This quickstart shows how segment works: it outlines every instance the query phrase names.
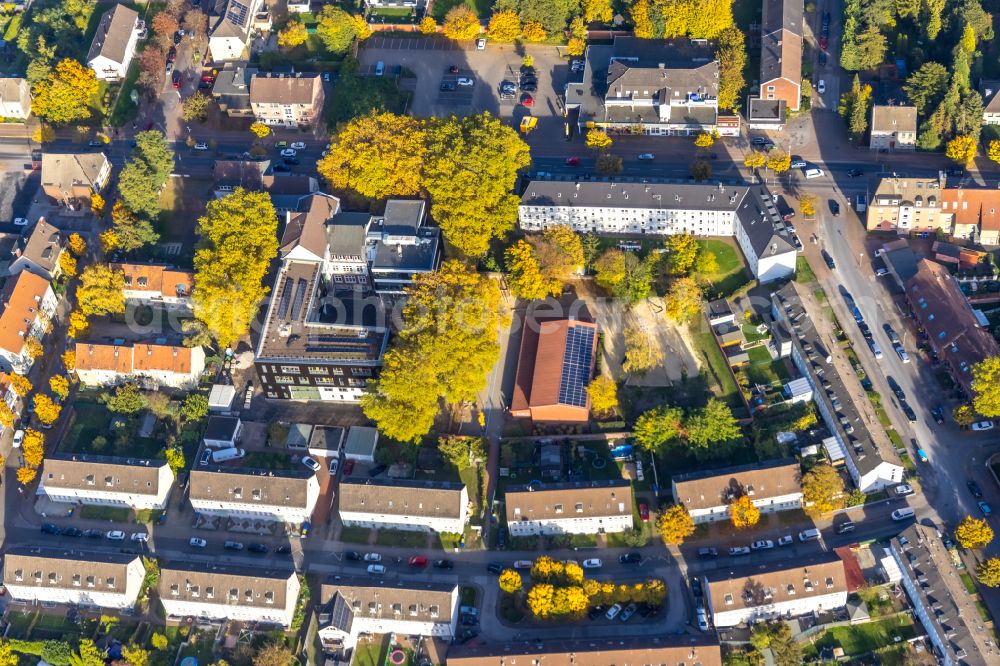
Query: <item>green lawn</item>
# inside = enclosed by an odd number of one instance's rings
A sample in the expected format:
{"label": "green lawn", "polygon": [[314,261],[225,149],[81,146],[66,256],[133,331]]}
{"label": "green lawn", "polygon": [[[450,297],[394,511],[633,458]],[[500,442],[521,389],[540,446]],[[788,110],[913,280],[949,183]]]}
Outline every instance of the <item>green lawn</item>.
{"label": "green lawn", "polygon": [[376,544],[384,546],[397,547],[420,548],[422,549],[427,547],[428,537],[426,533],[422,532],[401,530],[385,529],[378,529],[376,532]]}
{"label": "green lawn", "polygon": [[978,593],[976,585],[970,573],[965,572],[965,573],[960,574],[961,581],[969,594],[974,595]]}
{"label": "green lawn", "polygon": [[139,57],[136,57],[130,65],[126,77],[117,93],[117,97],[108,119],[108,123],[113,127],[121,127],[135,118],[138,113],[138,105],[131,100],[131,92],[136,89],[137,80],[140,73],[139,62]]}
{"label": "green lawn", "polygon": [[758,333],[756,325],[749,323],[744,323],[741,328],[744,336],[748,342],[754,342],[765,339],[770,338],[770,333],[766,329],[764,333]]}
{"label": "green lawn", "polygon": [[702,281],[707,281],[712,286],[706,297],[715,298],[731,294],[749,282],[740,254],[733,246],[721,240],[709,239],[698,241],[701,247],[715,255],[718,266],[718,272],[711,274],[696,273],[695,277]]}
{"label": "green lawn", "polygon": [[368,544],[370,531],[368,528],[358,527],[343,527],[340,534],[340,541],[359,544]]}
{"label": "green lawn", "polygon": [[410,92],[400,91],[394,77],[388,75],[383,77],[361,76],[354,70],[344,66],[333,94],[326,99],[325,115],[329,128],[334,129],[340,124],[367,113],[372,110],[385,111],[402,114],[409,105]]}
{"label": "green lawn", "polygon": [[852,626],[837,627],[829,630],[811,646],[806,646],[805,655],[814,654],[824,647],[842,647],[848,656],[869,653],[881,647],[894,645],[894,637],[898,636],[905,640],[915,635],[913,623],[908,617],[900,615],[869,623]]}
{"label": "green lawn", "polygon": [[712,334],[708,333],[693,333],[692,337],[697,347],[697,352],[708,365],[710,378],[709,382],[718,386],[718,395],[731,405],[740,404],[739,391],[729,371],[727,363]]}
{"label": "green lawn", "polygon": [[247,454],[243,460],[243,467],[249,468],[269,470],[286,470],[295,469],[297,464],[286,454],[260,451],[252,451]]}
{"label": "green lawn", "polygon": [[809,283],[816,282],[817,278],[810,265],[804,256],[799,255],[796,260],[796,270],[795,281],[801,283]]}
{"label": "green lawn", "polygon": [[414,14],[414,10],[408,8],[398,7],[387,7],[373,9],[370,15],[374,17],[382,17],[393,18],[408,17]]}
{"label": "green lawn", "polygon": [[747,351],[751,363],[744,368],[753,383],[772,384],[778,381],[786,381],[791,377],[781,359],[773,360],[766,346],[758,346]]}
{"label": "green lawn", "polygon": [[368,638],[367,640],[361,639],[355,649],[353,664],[356,666],[383,666],[389,646],[389,635],[376,635]]}
{"label": "green lawn", "polygon": [[60,452],[99,455],[127,455],[146,458],[154,458],[161,457],[164,448],[163,443],[156,438],[138,438],[134,433],[142,414],[132,417],[120,416],[125,426],[113,429],[111,427],[113,416],[104,404],[79,400],[73,404],[74,410],[73,419],[66,436],[59,445]]}
{"label": "green lawn", "polygon": [[128,508],[105,506],[98,506],[86,505],[79,508],[79,514],[81,518],[95,520],[105,520],[117,522],[128,522],[130,518],[131,512]]}
{"label": "green lawn", "polygon": [[491,12],[492,0],[441,0],[433,2],[431,13],[433,17],[439,24],[443,22],[444,18],[449,10],[458,5],[465,4],[475,10],[480,18],[488,18]]}

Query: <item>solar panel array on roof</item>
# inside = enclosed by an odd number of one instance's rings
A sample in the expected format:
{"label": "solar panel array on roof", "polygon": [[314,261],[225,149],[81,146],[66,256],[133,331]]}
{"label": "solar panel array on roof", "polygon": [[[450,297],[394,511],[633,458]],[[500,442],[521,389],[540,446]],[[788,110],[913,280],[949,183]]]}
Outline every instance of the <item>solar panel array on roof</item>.
{"label": "solar panel array on roof", "polygon": [[249,8],[242,3],[235,0],[230,0],[229,7],[227,13],[227,19],[238,26],[245,26],[249,12]]}
{"label": "solar panel array on roof", "polygon": [[594,336],[594,331],[591,327],[575,326],[568,329],[563,361],[559,393],[559,403],[583,408],[586,404],[587,394],[586,390],[590,377],[590,369]]}
{"label": "solar panel array on roof", "polygon": [[307,280],[299,278],[298,280],[293,304],[291,314],[292,318],[296,320],[302,318],[302,313],[300,312],[305,298],[307,286]]}
{"label": "solar panel array on roof", "polygon": [[287,319],[289,307],[291,302],[291,280],[285,278],[283,286],[278,311],[278,315],[280,319],[285,320]]}

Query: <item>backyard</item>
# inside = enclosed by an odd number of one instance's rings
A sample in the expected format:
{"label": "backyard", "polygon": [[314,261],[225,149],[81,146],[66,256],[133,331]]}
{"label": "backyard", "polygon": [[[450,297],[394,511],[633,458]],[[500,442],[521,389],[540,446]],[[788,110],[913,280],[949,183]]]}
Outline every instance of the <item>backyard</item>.
{"label": "backyard", "polygon": [[719,269],[714,273],[708,274],[699,273],[694,276],[700,281],[709,283],[709,288],[706,298],[710,300],[732,294],[749,282],[740,254],[731,242],[715,239],[698,240],[699,245],[706,251],[711,252],[715,257]]}
{"label": "backyard", "polygon": [[162,457],[164,445],[157,437],[145,438],[139,437],[135,434],[138,418],[123,416],[116,417],[101,403],[77,400],[73,406],[72,420],[66,435],[58,446],[59,452],[98,455],[127,455],[145,458]]}
{"label": "backyard", "polygon": [[887,618],[853,626],[833,627],[803,649],[803,656],[807,659],[816,657],[822,648],[831,647],[842,647],[847,656],[861,656],[883,647],[894,645],[897,640],[907,640],[916,634],[913,622],[905,613]]}

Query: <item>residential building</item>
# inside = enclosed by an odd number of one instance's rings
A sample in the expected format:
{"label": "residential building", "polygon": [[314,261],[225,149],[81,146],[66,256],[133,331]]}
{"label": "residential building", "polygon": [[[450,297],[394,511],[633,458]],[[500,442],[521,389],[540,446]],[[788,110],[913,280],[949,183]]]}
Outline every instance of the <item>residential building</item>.
{"label": "residential building", "polygon": [[213,448],[234,448],[239,441],[242,431],[242,422],[237,416],[211,415],[206,426],[203,436],[203,441],[206,447]]}
{"label": "residential building", "polygon": [[554,640],[505,643],[483,642],[452,647],[448,653],[448,666],[511,666],[526,665],[567,666],[607,666],[611,664],[623,666],[656,665],[683,666],[722,666],[721,648],[718,639],[704,635],[665,636],[650,632],[640,636],[621,636],[613,638],[582,637],[576,640]]}
{"label": "residential building", "polygon": [[38,493],[43,493],[53,501],[76,505],[96,505],[126,507],[134,510],[165,509],[174,479],[174,474],[165,460],[60,453],[56,452],[45,457]]}
{"label": "residential building", "polygon": [[263,9],[263,0],[228,0],[221,14],[210,17],[209,52],[214,63],[236,60],[246,60],[248,46],[254,29],[255,16]]}
{"label": "residential building", "polygon": [[708,572],[702,576],[705,605],[714,626],[721,629],[767,619],[796,617],[821,611],[828,611],[844,608],[850,588],[844,562],[836,553],[819,553],[812,555],[805,555],[789,560],[774,561],[737,567],[731,566]]}
{"label": "residential building", "polygon": [[11,77],[0,78],[0,118],[27,119],[31,113],[31,87],[25,78]]}
{"label": "residential building", "polygon": [[347,437],[344,444],[344,456],[346,460],[352,460],[365,463],[374,463],[374,454],[377,448],[379,434],[377,428],[362,426],[351,426],[348,430]]}
{"label": "residential building", "polygon": [[182,345],[137,342],[120,344],[116,341],[111,343],[93,342],[75,342],[76,362],[75,371],[82,384],[89,386],[110,386],[133,381],[151,389],[163,387],[190,389],[197,386],[205,369],[205,353],[201,347],[186,347]]}
{"label": "residential building", "polygon": [[792,231],[784,222],[769,191],[762,185],[697,184],[674,182],[585,182],[532,180],[523,194],[519,210],[519,226],[527,232],[540,231],[551,225],[566,224],[581,233],[591,232],[600,235],[661,236],[685,233],[709,237],[735,237],[754,276],[763,283],[794,275],[797,254],[791,240]]}
{"label": "residential building", "polygon": [[262,160],[248,159],[220,159],[213,162],[213,175],[215,182],[213,188],[213,193],[217,199],[230,195],[237,187],[253,191],[263,191],[265,175],[271,169],[271,161],[266,159]]}
{"label": "residential building", "polygon": [[260,521],[278,522],[298,525],[311,520],[320,492],[319,483],[314,473],[303,466],[290,470],[267,470],[231,467],[216,467],[210,466],[191,469],[189,485],[189,499],[194,510],[202,514],[238,519],[243,518]]}
{"label": "residential building", "polygon": [[275,172],[271,166],[264,172],[264,191],[268,194],[275,209],[279,216],[298,210],[308,198],[319,194],[319,182],[315,177],[304,174],[298,174]]}
{"label": "residential building", "polygon": [[91,551],[60,547],[34,546],[8,546],[4,555],[3,572],[3,585],[12,600],[30,604],[62,604],[92,609],[127,610],[135,607],[146,574],[140,555],[114,551]]}
{"label": "residential building", "polygon": [[1000,125],[1000,93],[1000,81],[992,80],[982,80],[980,87],[980,91],[984,102],[983,125]]}
{"label": "residential building", "polygon": [[975,600],[968,592],[955,567],[953,557],[942,542],[941,532],[932,525],[912,524],[890,541],[889,551],[901,576],[899,582],[910,600],[915,618],[920,622],[940,664],[944,666],[984,666],[997,661],[995,644],[987,633],[982,631],[982,619]]}
{"label": "residential building", "polygon": [[892,105],[881,105],[875,104],[872,110],[870,141],[870,149],[890,152],[915,150],[915,145],[917,134],[917,110],[915,106]]}
{"label": "residential building", "polygon": [[310,11],[310,0],[289,0],[287,4],[288,13],[306,13]]}
{"label": "residential building", "polygon": [[436,271],[441,255],[440,228],[424,226],[426,214],[426,202],[422,200],[389,199],[382,214],[373,216],[367,232],[367,261],[373,287],[377,293],[398,297],[403,295],[405,289],[412,285],[415,276]]}
{"label": "residential building", "polygon": [[59,153],[43,152],[41,163],[41,177],[42,187],[46,195],[56,202],[65,205],[73,210],[90,209],[92,194],[100,193],[109,180],[112,166],[103,153]]}
{"label": "residential building", "polygon": [[[842,377],[835,364],[823,362],[816,348],[828,344],[820,341],[817,333],[810,323],[810,313],[805,310],[796,282],[790,282],[771,295],[771,315],[775,322],[771,329],[780,329],[790,336],[788,354],[800,375],[808,380],[819,415],[832,435],[823,442],[826,453],[834,466],[846,467],[856,487],[866,493],[878,492],[902,482],[904,471],[894,447],[882,430],[870,431],[852,396],[865,395],[853,372],[849,377]],[[828,354],[843,353],[839,350],[825,349]]]}
{"label": "residential building", "polygon": [[747,125],[749,129],[770,130],[779,131],[783,128],[786,121],[788,112],[786,102],[780,99],[762,99],[751,95],[747,100]]}
{"label": "residential building", "polygon": [[12,250],[13,259],[8,268],[9,275],[15,275],[24,270],[50,281],[62,274],[59,260],[67,245],[68,236],[43,218],[39,218],[29,233],[18,237]]}
{"label": "residential building", "polygon": [[57,306],[57,299],[47,279],[23,270],[15,276],[8,278],[0,291],[0,371],[26,374],[35,361],[25,344],[29,337],[42,341]]}
{"label": "residential building", "polygon": [[674,500],[685,507],[696,524],[728,520],[730,516],[729,505],[741,496],[747,496],[762,514],[799,509],[802,505],[803,496],[800,481],[800,464],[794,459],[783,459],[715,470],[705,470],[674,476],[671,481]]}
{"label": "residential building", "polygon": [[[649,135],[689,135],[716,130],[729,136],[733,127],[720,125],[718,109],[719,65],[709,47],[695,44],[682,45],[678,39],[670,42],[616,36],[612,45],[592,44],[586,49],[583,82],[567,84],[565,98],[567,111],[577,110],[579,115],[579,130],[584,133],[590,128],[602,128],[608,131],[639,132]],[[738,136],[738,122],[735,131]]]}
{"label": "residential building", "polygon": [[157,594],[168,618],[190,617],[208,620],[224,620],[253,623],[272,624],[288,629],[293,619],[300,589],[299,576],[292,570],[272,570],[197,562],[180,562],[172,559],[161,565]]}
{"label": "residential building", "polygon": [[572,423],[585,423],[589,420],[590,402],[587,390],[594,373],[599,328],[594,322],[566,319],[537,319],[525,316],[513,396],[511,400],[510,413],[517,418],[530,418],[533,422],[545,424]]}
{"label": "residential building", "polygon": [[191,295],[194,285],[194,272],[161,265],[121,263],[111,265],[113,270],[120,271],[124,274],[125,286],[124,294],[127,304],[151,306],[168,310],[190,311],[192,306]]}
{"label": "residential building", "polygon": [[950,216],[951,227],[950,232],[955,238],[966,239],[984,246],[996,246],[1000,244],[1000,192],[997,188],[977,187],[955,187],[942,190],[942,209],[946,215]]}
{"label": "residential building", "polygon": [[319,614],[320,626],[318,637],[326,652],[343,654],[355,647],[360,635],[391,634],[402,636],[424,636],[449,641],[455,636],[459,612],[459,587],[453,583],[388,581],[377,578],[363,578],[347,576],[335,576],[323,582],[320,592],[321,610]]}
{"label": "residential building", "polygon": [[125,78],[136,52],[136,48],[142,28],[142,24],[136,11],[121,4],[117,4],[112,8],[106,11],[102,16],[87,56],[87,64],[99,80],[117,81]]}
{"label": "residential building", "polygon": [[800,107],[803,40],[803,0],[763,0],[760,30],[761,38],[761,68],[759,98],[766,101],[782,100],[790,111],[798,111]]}
{"label": "residential building", "polygon": [[250,103],[250,82],[257,73],[257,68],[248,67],[246,62],[240,61],[236,62],[228,62],[219,70],[212,88],[212,96],[222,111],[231,117],[240,118],[253,118],[253,110]]}
{"label": "residential building", "polygon": [[535,484],[508,487],[505,495],[506,517],[511,536],[527,536],[545,534],[585,534],[616,533],[631,529],[633,525],[632,514],[633,502],[630,482],[624,479],[602,481]]}
{"label": "residential building", "polygon": [[272,126],[297,127],[311,127],[322,117],[325,95],[320,73],[312,73],[279,74],[259,72],[250,79],[250,102],[254,117],[259,122]]}
{"label": "residential building", "polygon": [[468,517],[469,498],[466,486],[461,483],[381,479],[364,479],[345,477],[339,484],[339,512],[342,523],[347,526],[447,533],[463,533]]}
{"label": "residential building", "polygon": [[904,294],[909,311],[919,331],[926,339],[937,358],[966,396],[972,396],[973,366],[986,358],[1000,356],[1000,347],[988,328],[981,324],[956,280],[945,265],[926,259],[919,259],[916,263],[916,273],[904,283]]}
{"label": "residential building", "polygon": [[419,6],[425,6],[426,3],[422,0],[365,0],[365,5],[372,8],[387,8],[391,7],[408,8],[416,8]]}

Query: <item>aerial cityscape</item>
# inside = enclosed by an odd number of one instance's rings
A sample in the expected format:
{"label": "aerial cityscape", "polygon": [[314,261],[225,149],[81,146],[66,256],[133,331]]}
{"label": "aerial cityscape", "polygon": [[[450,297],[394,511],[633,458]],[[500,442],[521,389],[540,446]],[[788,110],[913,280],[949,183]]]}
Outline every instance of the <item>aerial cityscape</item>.
{"label": "aerial cityscape", "polygon": [[995,45],[995,0],[132,0],[13,0],[0,8],[0,666],[597,666],[1000,665],[1000,523],[1000,206],[1000,50]]}

